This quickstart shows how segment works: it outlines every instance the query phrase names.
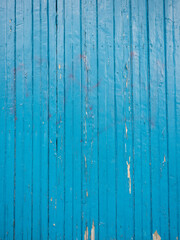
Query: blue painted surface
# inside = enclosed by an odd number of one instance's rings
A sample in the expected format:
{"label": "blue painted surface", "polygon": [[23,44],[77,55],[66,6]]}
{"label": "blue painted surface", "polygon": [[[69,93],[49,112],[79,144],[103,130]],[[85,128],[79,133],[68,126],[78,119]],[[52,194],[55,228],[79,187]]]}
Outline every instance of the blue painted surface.
{"label": "blue painted surface", "polygon": [[0,0],[0,163],[0,239],[82,239],[87,240],[120,239],[175,240],[180,239],[180,13],[180,0],[32,0]]}

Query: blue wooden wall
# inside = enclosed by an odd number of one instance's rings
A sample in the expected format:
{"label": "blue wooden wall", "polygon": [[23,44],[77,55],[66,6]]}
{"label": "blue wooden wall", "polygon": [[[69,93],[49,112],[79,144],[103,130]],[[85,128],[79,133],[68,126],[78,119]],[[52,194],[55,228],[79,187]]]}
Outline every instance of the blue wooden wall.
{"label": "blue wooden wall", "polygon": [[88,240],[147,240],[180,240],[180,0],[174,0],[0,0],[0,239],[33,240],[45,239]]}

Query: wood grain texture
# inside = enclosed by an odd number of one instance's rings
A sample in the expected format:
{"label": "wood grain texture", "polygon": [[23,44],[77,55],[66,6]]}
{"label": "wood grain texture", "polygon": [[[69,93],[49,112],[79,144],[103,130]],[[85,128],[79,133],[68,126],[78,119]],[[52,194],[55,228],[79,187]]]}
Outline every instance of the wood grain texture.
{"label": "wood grain texture", "polygon": [[180,0],[20,0],[0,0],[0,7],[0,144],[0,240],[11,239],[82,239],[86,240],[123,239],[143,240],[158,239],[180,239],[180,58]]}

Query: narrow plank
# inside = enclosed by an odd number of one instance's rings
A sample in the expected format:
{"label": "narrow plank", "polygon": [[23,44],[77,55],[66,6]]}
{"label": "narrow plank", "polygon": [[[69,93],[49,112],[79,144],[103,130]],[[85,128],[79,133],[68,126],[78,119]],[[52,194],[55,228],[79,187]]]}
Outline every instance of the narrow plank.
{"label": "narrow plank", "polygon": [[105,62],[106,56],[105,52],[106,46],[104,35],[105,23],[106,25],[105,12],[106,10],[104,1],[97,1],[98,7],[97,11],[98,19],[98,47],[98,79],[101,75],[102,83],[98,88],[98,124],[99,150],[98,148],[99,156],[98,162],[99,178],[99,215],[99,224],[98,239],[106,239],[107,237],[108,222],[107,221],[107,187],[106,189],[107,181],[107,130],[106,132],[107,126],[107,122],[106,115],[107,111],[106,102],[106,90],[107,84],[105,68]]}
{"label": "narrow plank", "polygon": [[1,223],[0,232],[0,237],[1,239],[5,239],[6,234],[5,215],[5,193],[4,195],[5,187],[5,166],[6,162],[5,155],[5,138],[6,134],[5,130],[6,120],[6,70],[5,72],[6,66],[6,2],[1,0],[0,5],[0,16],[1,18],[0,25],[2,33],[0,35],[0,66],[1,64],[0,73],[1,92],[0,97],[0,117],[1,121],[0,126],[0,150],[1,154],[0,163],[0,193],[2,197],[0,199],[0,210],[2,214],[0,214],[0,225]]}
{"label": "narrow plank", "polygon": [[180,188],[180,173],[179,175],[180,169],[180,164],[179,160],[180,154],[180,124],[178,124],[180,121],[180,83],[179,79],[180,73],[180,44],[179,46],[180,38],[179,32],[180,24],[180,13],[179,15],[180,7],[180,2],[176,0],[174,1],[173,2],[173,14],[174,26],[174,30],[173,35],[174,33],[174,62],[175,68],[174,72],[175,84],[175,114],[176,142],[176,165],[177,185],[177,234],[178,240],[180,237]]}
{"label": "narrow plank", "polygon": [[48,134],[48,20],[47,1],[41,1],[41,16],[40,27],[41,35],[40,33],[41,41],[40,55],[41,57],[41,100],[41,126],[41,133],[40,131],[41,139],[41,160],[40,177],[41,175],[40,182],[41,185],[40,190],[40,202],[41,206],[40,211],[40,238],[43,239],[48,239],[48,210],[49,206],[48,201],[49,203],[48,194],[48,183],[49,185],[48,176],[48,149],[49,145]]}
{"label": "narrow plank", "polygon": [[23,155],[24,161],[24,193],[23,216],[25,220],[23,223],[23,238],[31,239],[31,233],[32,225],[31,227],[32,214],[31,216],[32,210],[32,200],[31,202],[32,196],[31,197],[32,189],[32,134],[32,25],[31,27],[32,19],[31,10],[32,4],[30,0],[24,2],[24,27],[23,38],[25,39],[24,44],[24,77],[23,75],[24,81],[24,157]]}
{"label": "narrow plank", "polygon": [[6,145],[5,149],[6,153],[6,165],[4,173],[5,173],[5,179],[6,187],[4,192],[5,198],[5,214],[6,212],[5,219],[5,239],[13,239],[13,232],[14,210],[14,70],[14,49],[15,45],[14,44],[14,29],[15,25],[14,20],[15,20],[14,13],[14,2],[8,0],[6,3],[6,69],[6,108]]}
{"label": "narrow plank", "polygon": [[130,1],[123,1],[120,3],[117,1],[115,1],[115,18],[116,26],[115,37],[116,47],[115,51],[116,61],[116,99],[117,113],[116,117],[117,127],[117,238],[122,239],[130,239],[134,237],[134,219],[133,194],[133,166],[132,143],[132,104],[131,99],[132,95],[131,88],[131,70],[130,57],[134,55],[130,51]]}
{"label": "narrow plank", "polygon": [[64,224],[65,218],[64,214],[65,206],[64,202],[65,198],[64,177],[65,156],[64,151],[64,135],[65,127],[64,108],[65,100],[64,102],[65,97],[64,93],[65,81],[65,66],[64,61],[65,53],[64,55],[65,49],[65,43],[64,39],[65,35],[65,30],[64,23],[65,25],[64,12],[64,1],[57,0],[57,5],[57,58],[57,62],[56,66],[57,70],[57,123],[57,176],[56,174],[57,180],[57,210],[56,215],[57,213],[56,219],[57,239],[64,239],[65,234],[64,229]]}
{"label": "narrow plank", "polygon": [[49,12],[48,10],[49,16],[49,30],[48,28],[49,34],[49,45],[48,49],[49,49],[48,55],[49,59],[49,117],[48,115],[49,121],[49,234],[50,238],[55,239],[56,239],[57,236],[56,231],[56,221],[57,193],[57,183],[56,179],[57,173],[56,169],[57,167],[57,148],[56,143],[57,145],[56,128],[56,122],[57,124],[56,115],[56,69],[57,65],[56,60],[56,1],[51,2],[50,0],[49,3]]}
{"label": "narrow plank", "polygon": [[32,115],[33,125],[33,155],[32,184],[32,215],[33,213],[32,220],[32,237],[38,239],[40,239],[40,170],[41,166],[40,161],[40,144],[41,140],[40,135],[40,84],[40,77],[41,75],[40,68],[41,61],[40,50],[40,2],[39,0],[35,0],[33,1],[32,2],[33,6],[32,7],[32,16],[33,14],[32,23],[33,33],[32,37],[33,45],[32,53],[33,57],[33,75],[32,88],[33,93],[32,100],[33,98],[32,105],[33,111]]}
{"label": "narrow plank", "polygon": [[90,229],[90,224],[91,225],[89,221],[90,217],[90,211],[89,207],[90,201],[89,197],[90,183],[90,153],[91,125],[91,121],[89,115],[89,90],[90,86],[89,73],[90,65],[88,57],[89,44],[88,43],[88,24],[87,15],[89,14],[88,9],[88,5],[89,7],[88,1],[84,0],[81,2],[82,6],[81,5],[82,13],[82,23],[81,28],[82,28],[81,32],[82,42],[82,50],[80,58],[81,58],[82,84],[82,93],[81,91],[82,97],[82,141],[82,184],[82,237],[84,236],[85,239],[89,237]]}
{"label": "narrow plank", "polygon": [[97,78],[97,63],[95,59],[97,55],[96,48],[96,6],[95,2],[91,3],[88,1],[82,1],[82,53],[81,57],[82,63],[82,95],[83,103],[82,107],[83,135],[82,143],[83,147],[83,189],[82,193],[83,205],[83,235],[88,234],[89,239],[94,233],[98,237],[98,181],[97,148],[97,88],[100,82]]}
{"label": "narrow plank", "polygon": [[151,157],[152,179],[152,232],[153,234],[156,230],[163,240],[169,238],[168,204],[169,206],[168,197],[168,167],[167,144],[167,138],[166,115],[166,92],[165,77],[166,79],[165,70],[164,41],[164,35],[163,12],[163,1],[154,2],[150,0],[149,5],[149,26],[150,34],[149,32],[150,46],[150,85],[151,107]]}
{"label": "narrow plank", "polygon": [[175,65],[174,52],[175,48],[174,37],[174,26],[173,5],[173,1],[167,0],[164,3],[164,14],[165,22],[164,20],[165,27],[165,44],[166,63],[165,67],[166,71],[166,77],[167,81],[166,85],[167,89],[166,97],[167,105],[167,115],[168,133],[167,131],[168,137],[168,150],[169,172],[169,198],[170,230],[170,239],[174,239],[178,236],[177,221],[177,204],[173,204],[177,201],[177,175],[176,167],[177,169],[176,160],[176,121],[176,98],[175,93],[176,89],[175,76]]}
{"label": "narrow plank", "polygon": [[78,0],[74,0],[76,1],[72,1],[72,41],[73,39],[72,48],[72,60],[73,64],[72,69],[72,74],[73,82],[72,86],[73,96],[72,94],[73,108],[72,118],[73,124],[73,134],[74,132],[73,141],[74,142],[73,149],[73,167],[72,171],[73,171],[72,177],[73,183],[73,200],[72,198],[73,204],[73,223],[72,221],[73,232],[72,239],[81,239],[81,218],[82,220],[81,213],[81,157],[82,159],[81,152],[81,147],[82,143],[81,138],[81,85],[81,60],[80,56],[81,52],[81,48],[80,25],[81,18],[80,11],[80,7],[81,2]]}
{"label": "narrow plank", "polygon": [[16,174],[15,207],[15,239],[23,238],[23,224],[24,220],[23,215],[24,189],[23,184],[24,186],[24,161],[23,157],[24,153],[24,57],[23,44],[24,40],[23,35],[24,23],[23,19],[24,15],[23,7],[23,3],[21,0],[17,0],[16,3],[16,70],[15,68],[16,74]]}
{"label": "narrow plank", "polygon": [[73,174],[73,160],[74,162],[73,155],[74,143],[73,120],[72,122],[73,116],[73,80],[72,75],[73,65],[72,46],[73,42],[72,37],[72,0],[68,1],[65,1],[65,57],[65,238],[71,239],[73,235],[73,225],[72,227],[73,219],[73,205],[72,201],[73,197],[73,191],[72,186],[73,182],[72,178]]}
{"label": "narrow plank", "polygon": [[124,174],[126,171],[126,164],[124,160],[124,152],[125,154],[124,145],[124,132],[125,134],[124,126],[122,127],[121,125],[124,121],[124,97],[123,93],[125,84],[124,83],[123,75],[125,70],[125,66],[123,66],[124,49],[125,49],[123,37],[124,26],[123,25],[123,18],[125,14],[125,8],[122,2],[115,0],[114,3],[114,8],[115,30],[114,34],[115,36],[115,76],[116,86],[115,90],[116,90],[115,94],[116,106],[116,128],[117,144],[116,155],[117,159],[116,170],[117,178],[116,182],[117,194],[117,239],[124,239],[126,235],[124,224],[124,209],[125,211],[123,198],[124,192],[124,188],[126,180]]}
{"label": "narrow plank", "polygon": [[107,215],[107,223],[108,221],[107,230],[107,239],[116,239],[116,235],[117,231],[116,226],[116,151],[115,130],[116,126],[115,115],[115,98],[114,93],[115,95],[114,63],[115,59],[114,44],[115,44],[114,39],[114,6],[110,0],[108,0],[104,3],[106,7],[106,34],[104,35],[105,39],[105,60],[104,58],[105,64],[104,68],[105,74],[105,79],[103,79],[107,85],[106,86],[105,97],[107,112],[106,111],[107,130],[106,128],[107,136],[107,163],[106,161],[107,167],[107,209],[106,207]]}
{"label": "narrow plank", "polygon": [[100,76],[98,80],[100,81],[98,88],[99,122],[99,190],[99,238],[116,238],[116,211],[115,188],[116,184],[115,173],[115,117],[114,92],[114,60],[113,45],[114,41],[113,32],[113,20],[114,22],[113,13],[113,5],[108,1],[99,1],[98,4],[98,76]]}
{"label": "narrow plank", "polygon": [[152,239],[151,226],[151,168],[151,160],[150,143],[151,135],[150,128],[151,130],[150,119],[150,92],[149,85],[150,81],[149,76],[149,29],[148,24],[149,24],[148,20],[149,16],[147,1],[142,1],[139,7],[139,62],[140,98],[141,103],[140,114],[140,127],[141,131],[140,135],[141,141],[141,151],[140,149],[142,168],[141,176],[142,186],[142,198],[141,202],[142,206],[142,226],[141,230],[143,239]]}
{"label": "narrow plank", "polygon": [[143,214],[142,209],[142,170],[141,147],[141,120],[140,116],[141,110],[141,97],[140,90],[141,92],[140,79],[140,57],[141,59],[140,51],[140,47],[139,40],[141,36],[141,30],[140,28],[142,25],[139,18],[140,14],[138,1],[135,0],[131,2],[131,18],[132,44],[131,51],[134,54],[131,54],[132,69],[132,73],[133,81],[132,79],[133,93],[133,108],[134,124],[134,128],[132,129],[133,133],[134,143],[134,189],[135,198],[134,200],[135,208],[135,239],[142,239],[142,219]]}

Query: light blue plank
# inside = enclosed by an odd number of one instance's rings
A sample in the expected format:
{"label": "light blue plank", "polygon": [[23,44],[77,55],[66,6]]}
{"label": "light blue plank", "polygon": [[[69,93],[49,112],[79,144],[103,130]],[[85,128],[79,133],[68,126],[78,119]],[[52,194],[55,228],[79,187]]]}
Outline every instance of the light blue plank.
{"label": "light blue plank", "polygon": [[168,147],[169,153],[168,151],[169,171],[169,197],[170,231],[170,239],[174,239],[178,236],[177,211],[177,204],[173,204],[177,202],[177,173],[176,169],[177,167],[176,163],[177,159],[176,152],[176,121],[176,95],[175,97],[176,92],[175,65],[175,60],[174,56],[175,52],[174,31],[173,1],[168,0],[164,2],[165,34],[166,64],[165,69],[166,67],[167,95],[167,109],[168,139]]}
{"label": "light blue plank", "polygon": [[106,88],[107,82],[106,78],[105,65],[106,54],[105,53],[106,45],[104,35],[104,31],[106,27],[105,15],[104,11],[105,9],[105,5],[104,1],[97,1],[98,7],[98,13],[97,11],[98,18],[98,46],[98,79],[102,79],[102,84],[98,88],[98,127],[99,133],[98,131],[99,139],[98,154],[99,160],[98,158],[99,164],[98,162],[99,176],[99,222],[98,239],[107,239],[107,231],[108,227],[107,218],[107,187],[106,189],[107,181],[107,126],[107,122],[106,115],[107,111],[106,104]]}
{"label": "light blue plank", "polygon": [[33,124],[33,163],[32,176],[33,180],[32,185],[32,215],[33,213],[32,220],[32,237],[36,239],[40,239],[40,209],[41,205],[40,200],[40,170],[41,166],[40,159],[40,148],[41,144],[40,131],[40,106],[41,102],[40,98],[41,84],[40,78],[41,74],[40,69],[41,60],[40,49],[41,44],[40,41],[40,0],[34,0],[32,3],[32,13],[33,15],[32,19],[33,29],[32,36],[33,46],[32,50],[33,60],[33,68],[32,89],[33,93],[32,100],[32,106],[33,114],[32,112]]}
{"label": "light blue plank", "polygon": [[4,172],[5,174],[5,181],[6,185],[5,196],[6,201],[5,204],[5,233],[6,234],[4,239],[13,239],[13,233],[14,211],[14,70],[14,42],[14,29],[15,25],[14,20],[15,20],[14,15],[14,2],[10,1],[7,1],[6,4],[6,42],[6,68],[5,66],[6,72],[6,92],[5,90],[6,96],[6,150],[5,148],[6,154],[6,167]]}
{"label": "light blue plank", "polygon": [[40,200],[41,205],[40,212],[41,215],[40,220],[41,220],[40,225],[40,238],[43,239],[48,239],[48,213],[49,215],[48,208],[48,183],[49,185],[48,178],[48,148],[49,144],[48,139],[48,23],[47,19],[48,15],[47,8],[47,1],[41,1],[41,20],[40,24],[41,36],[41,47],[40,49],[41,57],[40,61],[41,65],[41,116],[41,133],[40,131],[41,137],[41,164],[40,173],[41,177]]}
{"label": "light blue plank", "polygon": [[0,125],[0,176],[0,193],[2,197],[0,199],[0,212],[3,214],[0,214],[0,239],[5,239],[6,233],[6,229],[5,214],[6,216],[5,207],[5,186],[6,188],[5,181],[5,167],[6,163],[5,154],[5,143],[6,137],[5,139],[6,134],[5,130],[6,120],[6,70],[5,72],[6,66],[6,2],[1,0],[0,5],[0,19],[1,17],[0,26],[1,30],[0,39],[0,80],[1,87],[0,102],[0,120],[1,118]]}
{"label": "light blue plank", "polygon": [[117,208],[117,239],[124,239],[126,234],[124,223],[124,210],[125,210],[124,206],[125,202],[123,200],[123,194],[125,190],[124,188],[126,180],[125,171],[126,173],[126,164],[124,160],[124,154],[125,150],[124,145],[124,126],[122,126],[124,119],[124,108],[123,104],[124,96],[124,92],[123,94],[125,84],[123,75],[126,70],[123,64],[124,51],[125,47],[123,43],[124,42],[123,37],[124,28],[123,25],[123,18],[125,14],[125,6],[118,1],[114,1],[114,7],[115,29],[115,73],[116,89],[115,87],[116,93],[115,92],[116,100],[116,121],[117,147],[116,151],[117,157],[116,174],[117,172]]}
{"label": "light blue plank", "polygon": [[90,65],[89,60],[87,55],[88,45],[88,30],[87,26],[88,22],[87,23],[88,7],[88,3],[86,0],[81,2],[82,6],[81,7],[82,12],[81,27],[81,35],[82,41],[81,52],[80,59],[81,57],[82,85],[82,114],[81,118],[82,124],[82,181],[82,233],[82,237],[84,236],[85,239],[89,237],[90,224],[89,221],[90,212],[89,206],[90,202],[89,198],[90,180],[90,171],[89,173],[90,165],[90,146],[91,132],[90,130],[91,126],[91,122],[89,116],[89,87],[90,83],[89,78],[89,71]]}
{"label": "light blue plank", "polygon": [[23,223],[23,238],[31,239],[31,233],[32,225],[31,227],[32,217],[32,194],[31,196],[32,190],[32,134],[32,79],[32,28],[28,26],[32,21],[31,8],[32,4],[30,0],[29,0],[24,3],[24,27],[23,38],[25,39],[24,44],[24,101],[24,154],[23,159],[24,157],[24,194],[23,199],[24,197],[23,210],[23,216],[25,220]]}
{"label": "light blue plank", "polygon": [[54,240],[57,236],[56,231],[56,214],[57,208],[56,210],[57,204],[57,182],[56,178],[57,174],[56,167],[57,169],[57,144],[56,127],[57,121],[56,108],[57,110],[56,101],[56,97],[57,99],[56,92],[57,94],[56,85],[56,69],[57,65],[56,58],[56,3],[54,0],[52,3],[50,0],[48,5],[49,7],[49,30],[49,41],[49,45],[48,49],[49,49],[48,55],[49,59],[49,238]]}
{"label": "light blue plank", "polygon": [[134,128],[132,129],[133,133],[134,143],[134,191],[135,197],[134,201],[135,207],[135,239],[142,239],[142,226],[143,226],[142,222],[143,218],[142,199],[142,171],[141,146],[141,118],[139,117],[141,112],[141,96],[140,92],[141,88],[140,81],[140,70],[141,72],[140,65],[140,49],[139,40],[141,36],[141,32],[140,28],[142,25],[139,18],[140,13],[139,8],[138,1],[133,0],[131,4],[131,17],[132,45],[131,50],[132,54],[131,55],[133,82],[132,84],[133,88],[133,106]]}
{"label": "light blue plank", "polygon": [[91,5],[88,1],[82,1],[82,53],[81,57],[82,65],[82,88],[83,110],[82,108],[83,134],[82,142],[83,148],[83,192],[82,190],[83,198],[83,235],[87,235],[88,231],[88,237],[95,235],[98,236],[98,174],[97,151],[97,90],[99,83],[99,79],[97,79],[97,63],[95,59],[97,54],[96,49],[96,5],[94,1]]}
{"label": "light blue plank", "polygon": [[57,239],[64,239],[64,219],[65,221],[64,214],[64,208],[65,210],[64,203],[65,190],[64,187],[64,168],[65,160],[64,155],[65,157],[64,150],[64,128],[65,124],[64,115],[64,106],[65,102],[64,101],[65,97],[64,92],[64,87],[65,75],[64,77],[65,69],[64,61],[65,53],[64,55],[65,49],[65,44],[64,40],[65,32],[64,23],[65,25],[64,16],[64,1],[58,1],[57,4],[57,39],[57,66],[56,64],[57,72],[57,127],[57,181],[57,214],[56,223],[57,235]]}
{"label": "light blue plank", "polygon": [[23,7],[23,1],[17,0],[16,3],[16,70],[15,68],[16,74],[16,130],[16,175],[15,198],[15,239],[23,238],[23,224],[25,219],[23,218],[24,212],[23,214],[24,191],[24,154],[24,94],[24,50],[22,46],[24,41],[23,34],[24,24],[23,20],[24,14]]}
{"label": "light blue plank", "polygon": [[140,134],[141,142],[140,154],[141,158],[142,168],[141,176],[142,186],[142,197],[141,195],[142,200],[141,205],[142,203],[142,227],[141,225],[142,233],[142,239],[151,239],[152,235],[151,230],[151,175],[151,165],[150,161],[151,157],[150,148],[150,136],[151,138],[150,131],[150,92],[149,85],[150,81],[149,76],[149,30],[148,23],[149,25],[148,19],[149,15],[147,2],[143,0],[139,6],[139,64],[139,70],[140,92],[140,96],[141,106],[140,110],[141,130]]}
{"label": "light blue plank", "polygon": [[175,88],[175,108],[176,106],[175,113],[175,118],[176,138],[176,165],[177,185],[177,234],[178,240],[180,237],[180,173],[179,175],[180,169],[180,164],[179,160],[180,154],[180,108],[180,80],[179,82],[180,76],[180,43],[180,36],[179,32],[180,26],[180,13],[179,15],[180,7],[180,2],[176,0],[174,1],[173,2],[173,6],[174,34],[174,62],[175,70],[174,68]]}
{"label": "light blue plank", "polygon": [[169,222],[168,209],[169,205],[168,194],[168,167],[167,144],[167,139],[166,116],[166,92],[165,77],[166,79],[165,70],[164,41],[164,33],[163,10],[163,1],[153,2],[149,2],[149,26],[150,34],[149,32],[150,42],[150,79],[151,113],[151,157],[152,179],[152,232],[153,234],[156,230],[162,239],[169,239]]}
{"label": "light blue plank", "polygon": [[73,183],[72,188],[73,186],[73,200],[72,198],[73,204],[73,223],[72,221],[73,232],[72,239],[81,239],[81,218],[82,220],[81,211],[81,156],[81,148],[82,144],[81,133],[82,130],[81,125],[81,60],[80,56],[81,52],[80,23],[81,18],[80,11],[80,0],[72,1],[72,58],[72,79],[73,83],[72,86],[73,96],[72,94],[73,108],[72,118],[73,124],[73,143],[74,141],[73,150],[73,166],[72,173],[73,171],[72,177]]}
{"label": "light blue plank", "polygon": [[74,112],[73,105],[73,83],[72,72],[74,64],[72,60],[73,59],[72,46],[72,0],[68,1],[65,1],[65,111],[65,166],[65,238],[71,239],[73,235],[73,205],[72,201],[73,195],[73,190],[72,186],[73,182],[72,180],[74,155],[73,154],[74,144],[73,139],[74,135],[73,128],[73,110]]}
{"label": "light blue plank", "polygon": [[115,23],[116,21],[115,35],[116,49],[119,51],[115,51],[116,61],[116,93],[117,115],[117,121],[116,119],[117,127],[117,235],[118,239],[129,239],[133,238],[134,234],[133,198],[133,166],[132,143],[132,120],[131,83],[130,60],[131,55],[130,50],[130,5],[129,7],[130,2],[126,1],[119,2],[115,0]]}

